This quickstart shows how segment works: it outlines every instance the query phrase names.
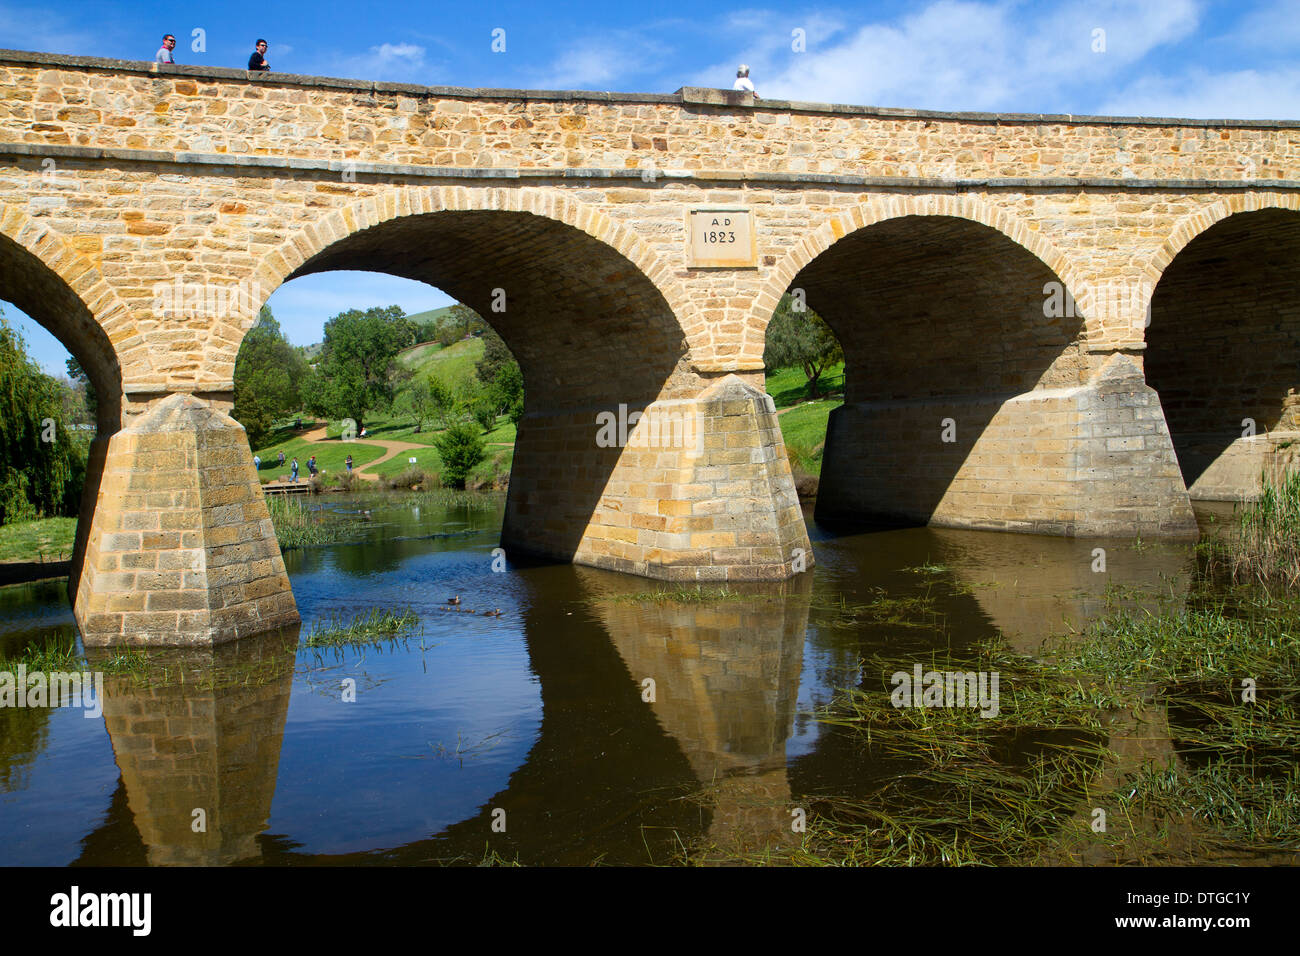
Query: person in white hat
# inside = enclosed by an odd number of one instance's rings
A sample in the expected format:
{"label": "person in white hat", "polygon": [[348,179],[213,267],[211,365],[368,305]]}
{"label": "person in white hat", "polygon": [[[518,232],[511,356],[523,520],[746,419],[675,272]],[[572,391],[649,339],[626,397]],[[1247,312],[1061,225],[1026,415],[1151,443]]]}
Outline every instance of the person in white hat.
{"label": "person in white hat", "polygon": [[740,64],[737,70],[737,78],[733,86],[734,90],[748,91],[753,94],[756,100],[760,98],[756,92],[753,84],[749,77],[749,67],[745,64]]}

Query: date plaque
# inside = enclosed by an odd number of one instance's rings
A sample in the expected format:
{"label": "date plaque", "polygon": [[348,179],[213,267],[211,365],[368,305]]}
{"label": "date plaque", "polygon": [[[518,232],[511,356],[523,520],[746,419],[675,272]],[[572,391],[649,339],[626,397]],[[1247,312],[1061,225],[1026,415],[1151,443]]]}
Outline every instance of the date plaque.
{"label": "date plaque", "polygon": [[752,210],[732,207],[728,208],[694,208],[687,211],[688,266],[692,268],[757,268],[757,249],[753,215]]}

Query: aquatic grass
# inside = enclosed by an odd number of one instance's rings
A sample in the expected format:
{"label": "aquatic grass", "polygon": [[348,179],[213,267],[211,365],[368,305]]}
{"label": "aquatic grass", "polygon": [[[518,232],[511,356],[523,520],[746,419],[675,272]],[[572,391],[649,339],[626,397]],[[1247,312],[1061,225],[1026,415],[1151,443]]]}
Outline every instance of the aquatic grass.
{"label": "aquatic grass", "polygon": [[[1120,610],[1061,640],[1047,661],[1023,657],[995,637],[959,652],[931,649],[924,669],[999,672],[999,714],[984,718],[976,708],[892,706],[889,677],[917,663],[896,650],[872,653],[861,662],[861,685],[842,690],[814,716],[832,734],[841,735],[868,772],[865,792],[806,795],[810,828],[797,843],[748,852],[701,842],[686,848],[680,862],[803,865],[995,865],[1186,862],[1205,858],[1255,860],[1300,849],[1300,775],[1293,757],[1300,744],[1300,620],[1294,602],[1258,592],[1217,603],[1198,595],[1189,608],[1155,614]],[[1105,807],[1112,821],[1108,832],[1092,832],[1092,810]],[[1255,679],[1256,700],[1243,700],[1242,677]],[[1147,747],[1154,721],[1156,747]]]}
{"label": "aquatic grass", "polygon": [[666,604],[709,604],[729,602],[760,600],[763,596],[733,590],[726,586],[706,586],[697,584],[693,587],[682,586],[630,593],[618,595],[610,599],[615,603]]}
{"label": "aquatic grass", "polygon": [[0,671],[14,672],[21,663],[28,672],[65,672],[84,669],[85,663],[75,646],[75,634],[61,633],[45,637],[40,643],[32,642],[26,644],[13,654],[0,653]]}
{"label": "aquatic grass", "polygon": [[375,645],[410,636],[420,622],[419,616],[411,607],[397,611],[380,608],[373,608],[347,620],[338,612],[315,622],[303,642],[303,647],[316,648],[369,645]]}
{"label": "aquatic grass", "polygon": [[1238,533],[1228,546],[1233,580],[1252,578],[1263,584],[1281,584],[1294,588],[1300,581],[1300,472],[1290,472],[1277,483],[1265,476],[1262,480],[1262,492],[1258,499],[1244,506],[1238,514]]}
{"label": "aquatic grass", "polygon": [[1265,613],[1231,614],[1225,601],[1209,607],[1194,607],[1158,614],[1120,609],[1075,634],[1065,636],[1054,649],[1051,657],[1060,664],[1132,684],[1219,681],[1239,681],[1247,676],[1259,681],[1266,676],[1276,684],[1300,687],[1300,619],[1279,612],[1280,606],[1269,604]]}
{"label": "aquatic grass", "polygon": [[356,539],[358,532],[351,524],[338,520],[327,520],[321,510],[300,499],[287,496],[268,496],[267,504],[276,537],[283,551],[308,546],[349,542]]}
{"label": "aquatic grass", "polygon": [[1249,767],[1224,762],[1194,769],[1144,767],[1131,779],[1132,791],[1119,799],[1128,808],[1156,818],[1183,817],[1205,824],[1217,840],[1235,845],[1271,850],[1285,849],[1300,850],[1300,772],[1293,763],[1288,774],[1275,777],[1257,777]]}
{"label": "aquatic grass", "polygon": [[842,594],[832,598],[813,597],[809,604],[810,610],[818,612],[818,626],[835,628],[856,629],[865,624],[886,625],[909,628],[940,628],[945,618],[935,610],[935,598],[929,594],[904,597],[890,597],[885,588],[872,588],[873,598],[868,602],[850,601]]}

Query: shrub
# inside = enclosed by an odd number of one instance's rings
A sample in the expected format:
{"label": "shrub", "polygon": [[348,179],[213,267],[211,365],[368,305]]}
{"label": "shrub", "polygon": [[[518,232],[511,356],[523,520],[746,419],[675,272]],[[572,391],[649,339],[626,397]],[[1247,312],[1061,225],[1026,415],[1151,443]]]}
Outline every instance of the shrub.
{"label": "shrub", "polygon": [[401,472],[385,479],[387,486],[391,489],[399,489],[436,484],[436,476],[432,476],[419,466],[410,466]]}
{"label": "shrub", "polygon": [[444,467],[442,478],[449,487],[464,488],[466,479],[470,473],[484,458],[486,453],[478,428],[471,423],[459,423],[447,429],[436,441],[436,446]]}

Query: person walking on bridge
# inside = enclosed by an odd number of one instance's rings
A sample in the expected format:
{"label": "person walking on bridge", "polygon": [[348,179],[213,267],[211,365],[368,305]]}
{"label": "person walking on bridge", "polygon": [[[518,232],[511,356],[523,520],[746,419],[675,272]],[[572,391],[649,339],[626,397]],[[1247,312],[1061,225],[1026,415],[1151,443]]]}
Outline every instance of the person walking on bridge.
{"label": "person walking on bridge", "polygon": [[297,458],[293,457],[291,464],[291,480],[296,483],[298,479],[299,465]]}

